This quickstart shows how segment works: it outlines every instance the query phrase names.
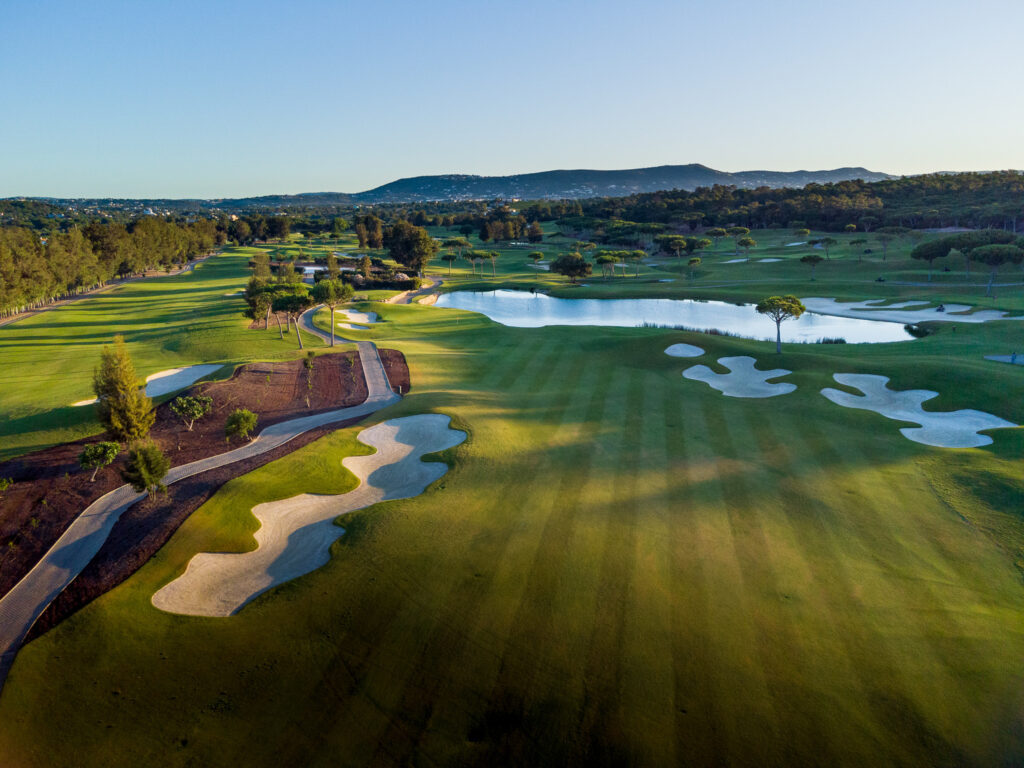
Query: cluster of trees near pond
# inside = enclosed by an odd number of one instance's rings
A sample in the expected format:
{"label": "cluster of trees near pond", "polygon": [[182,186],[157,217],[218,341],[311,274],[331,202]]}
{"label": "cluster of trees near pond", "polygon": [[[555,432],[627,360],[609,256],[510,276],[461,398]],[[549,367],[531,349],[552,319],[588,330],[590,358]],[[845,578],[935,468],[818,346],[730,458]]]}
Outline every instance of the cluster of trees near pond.
{"label": "cluster of trees near pond", "polygon": [[210,251],[227,240],[213,220],[201,220],[190,223],[173,223],[154,217],[145,217],[129,224],[90,222],[83,226],[41,237],[37,232],[25,227],[0,227],[0,316],[6,316],[103,285],[115,277],[125,277],[152,269],[171,268]]}

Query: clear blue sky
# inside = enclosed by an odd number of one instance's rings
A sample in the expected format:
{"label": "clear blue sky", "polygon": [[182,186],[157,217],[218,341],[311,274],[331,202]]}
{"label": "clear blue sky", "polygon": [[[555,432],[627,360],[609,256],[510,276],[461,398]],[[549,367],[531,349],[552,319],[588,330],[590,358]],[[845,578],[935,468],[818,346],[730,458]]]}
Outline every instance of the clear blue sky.
{"label": "clear blue sky", "polygon": [[1024,167],[1024,106],[1020,97],[1022,0],[637,0],[497,3],[465,0],[348,2],[313,0],[227,2],[186,0],[7,0],[0,8],[0,195],[213,197],[313,191],[360,191],[400,177],[449,172],[500,174],[563,168],[622,168],[697,161],[722,170],[828,168],[853,164],[895,173]]}

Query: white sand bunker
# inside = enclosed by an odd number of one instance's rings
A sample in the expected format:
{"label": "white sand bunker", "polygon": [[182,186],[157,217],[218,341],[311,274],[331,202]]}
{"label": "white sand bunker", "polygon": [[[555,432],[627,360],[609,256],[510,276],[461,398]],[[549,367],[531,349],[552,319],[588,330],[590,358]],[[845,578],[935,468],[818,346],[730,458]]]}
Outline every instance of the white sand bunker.
{"label": "white sand bunker", "polygon": [[674,357],[680,357],[684,358],[697,357],[702,356],[706,351],[697,346],[683,343],[678,343],[670,346],[664,350],[664,354]]}
{"label": "white sand bunker", "polygon": [[918,423],[920,427],[900,428],[901,435],[913,441],[931,446],[959,448],[984,446],[993,442],[990,437],[978,434],[979,431],[1001,428],[1010,428],[1018,425],[987,413],[975,410],[963,410],[948,412],[929,412],[923,410],[922,403],[937,396],[937,392],[926,390],[913,390],[897,391],[887,388],[888,377],[869,374],[837,374],[832,377],[841,384],[861,390],[865,395],[856,395],[830,388],[821,390],[822,395],[837,404],[847,407],[874,411],[890,419]]}
{"label": "white sand bunker", "polygon": [[1020,320],[1024,317],[1007,317],[1008,312],[993,310],[985,310],[967,314],[961,314],[972,309],[971,305],[946,304],[941,312],[938,307],[927,309],[908,310],[907,307],[918,306],[928,303],[919,301],[911,301],[880,307],[884,300],[873,300],[858,302],[839,302],[835,299],[814,297],[801,299],[808,311],[813,313],[913,324],[924,322],[950,322],[979,323],[1003,319]]}
{"label": "white sand bunker", "polygon": [[779,262],[784,260],[780,258],[762,258],[758,260],[761,263],[766,263]]}
{"label": "white sand bunker", "polygon": [[[200,379],[221,368],[221,364],[202,364],[181,368],[169,369],[155,373],[147,377],[145,390],[147,397],[157,397],[183,389]],[[74,407],[86,406],[96,403],[96,398],[78,401],[70,404]]]}
{"label": "white sand bunker", "polygon": [[720,262],[724,264],[741,263],[748,261],[748,259],[744,258],[737,258],[733,259],[727,260]]}
{"label": "white sand bunker", "polygon": [[242,296],[244,293],[244,291],[234,291],[236,292],[232,292],[224,293],[223,296],[227,297],[231,297]]}
{"label": "white sand bunker", "polygon": [[368,330],[370,325],[378,322],[378,314],[374,312],[360,312],[352,310],[340,310],[339,313],[345,316],[348,322],[336,322],[338,327],[351,330]]}
{"label": "white sand bunker", "polygon": [[550,263],[543,261],[538,261],[529,264],[526,266],[540,270],[546,271],[550,271]]}
{"label": "white sand bunker", "polygon": [[984,359],[993,361],[1018,365],[1024,365],[1024,355],[1020,354],[1013,354],[1009,355],[986,355]]}
{"label": "white sand bunker", "polygon": [[786,394],[795,390],[797,385],[790,383],[769,383],[768,380],[790,374],[792,371],[785,369],[777,369],[766,371],[757,370],[755,366],[756,360],[750,356],[721,357],[717,362],[731,370],[729,374],[718,374],[705,365],[694,366],[684,371],[682,375],[688,379],[702,381],[727,396],[745,398],[766,398]]}
{"label": "white sand bunker", "polygon": [[805,241],[799,241],[801,242],[797,242],[787,243],[785,247],[792,247],[805,245],[808,243]]}
{"label": "white sand bunker", "polygon": [[424,414],[389,420],[361,431],[357,439],[378,450],[370,456],[347,457],[341,463],[360,479],[359,487],[341,496],[302,494],[285,500],[259,504],[251,510],[262,525],[255,535],[257,549],[243,554],[201,553],[191,559],[184,574],[155,593],[151,601],[156,608],[173,613],[204,616],[228,616],[239,611],[246,603],[272,587],[311,572],[330,561],[330,547],[345,531],[332,522],[340,515],[388,500],[417,496],[448,471],[445,463],[421,461],[422,455],[462,444],[467,434],[450,428],[450,417],[440,414]]}

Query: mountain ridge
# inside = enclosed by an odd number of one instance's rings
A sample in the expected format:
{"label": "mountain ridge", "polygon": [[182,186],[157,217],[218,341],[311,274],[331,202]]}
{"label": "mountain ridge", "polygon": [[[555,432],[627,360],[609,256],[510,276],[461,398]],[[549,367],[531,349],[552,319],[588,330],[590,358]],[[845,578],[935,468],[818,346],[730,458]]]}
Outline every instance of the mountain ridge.
{"label": "mountain ridge", "polygon": [[521,174],[493,176],[457,173],[404,177],[359,193],[320,192],[229,198],[81,198],[19,197],[5,198],[66,203],[101,202],[112,203],[121,202],[148,203],[163,207],[177,208],[195,206],[206,209],[283,208],[302,206],[344,206],[356,204],[419,203],[445,201],[505,199],[582,199],[592,197],[621,197],[641,193],[722,185],[744,188],[771,187],[802,187],[812,183],[833,183],[856,179],[879,181],[897,177],[859,167],[844,167],[835,169],[784,171],[757,170],[734,172],[720,171],[698,163],[613,170],[581,169],[559,169]]}

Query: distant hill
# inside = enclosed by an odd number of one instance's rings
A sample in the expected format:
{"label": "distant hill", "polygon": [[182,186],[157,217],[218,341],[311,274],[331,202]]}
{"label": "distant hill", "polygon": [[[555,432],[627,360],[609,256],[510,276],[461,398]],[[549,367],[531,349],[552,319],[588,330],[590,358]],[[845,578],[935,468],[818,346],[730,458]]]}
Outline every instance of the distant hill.
{"label": "distant hill", "polygon": [[691,164],[623,170],[558,170],[506,176],[443,175],[414,177],[395,181],[376,188],[349,196],[351,202],[372,203],[389,203],[468,199],[513,198],[526,199],[625,196],[637,193],[674,189],[691,190],[701,186],[730,185],[746,188],[768,187],[802,187],[811,183],[831,183],[854,179],[876,181],[892,178],[889,174],[880,173],[857,167],[849,167],[830,170],[782,172],[756,170],[732,173],[715,170],[699,164]]}
{"label": "distant hill", "polygon": [[[132,200],[35,198],[34,202],[43,202],[61,207],[74,206],[86,213],[91,208],[129,212],[178,212],[217,209],[229,211],[311,208],[360,204],[399,203],[483,199],[571,199],[624,196],[640,193],[677,189],[691,190],[720,184],[743,188],[772,187],[802,187],[812,183],[832,183],[849,180],[879,181],[896,177],[858,167],[849,167],[830,170],[781,172],[760,170],[731,173],[716,170],[700,164],[688,164],[624,170],[558,170],[506,176],[485,176],[452,174],[404,178],[358,194],[329,192],[203,200],[136,199]],[[23,202],[23,198],[9,198],[6,202]]]}

